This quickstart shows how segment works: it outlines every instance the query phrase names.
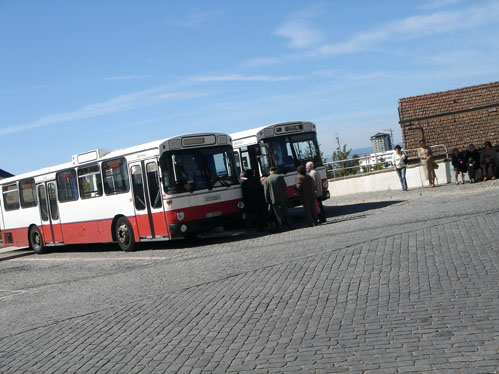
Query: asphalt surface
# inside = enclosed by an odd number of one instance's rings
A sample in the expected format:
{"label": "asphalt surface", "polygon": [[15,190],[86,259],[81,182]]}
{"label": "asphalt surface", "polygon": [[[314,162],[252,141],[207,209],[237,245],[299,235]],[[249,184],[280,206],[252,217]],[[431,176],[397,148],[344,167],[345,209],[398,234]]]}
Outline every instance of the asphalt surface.
{"label": "asphalt surface", "polygon": [[[499,181],[489,181],[470,185],[449,185],[431,189],[352,195],[327,202],[328,223],[312,228],[301,228],[280,234],[266,235],[254,231],[195,241],[176,241],[141,245],[137,252],[123,253],[113,245],[75,246],[60,248],[41,256],[20,250],[21,257],[4,257],[0,264],[0,373],[226,373],[270,373],[281,372],[326,373],[342,372],[357,373],[496,373],[499,368]],[[301,212],[298,208],[292,214],[299,226],[304,226]]]}

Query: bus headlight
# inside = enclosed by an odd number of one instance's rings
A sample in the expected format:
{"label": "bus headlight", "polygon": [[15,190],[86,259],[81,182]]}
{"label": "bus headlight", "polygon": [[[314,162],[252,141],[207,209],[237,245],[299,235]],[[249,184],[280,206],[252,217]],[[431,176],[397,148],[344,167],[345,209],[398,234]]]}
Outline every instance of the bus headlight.
{"label": "bus headlight", "polygon": [[177,220],[182,221],[184,220],[185,216],[184,212],[183,211],[179,211],[179,213],[178,211],[176,215],[177,219]]}
{"label": "bus headlight", "polygon": [[180,231],[183,233],[185,233],[187,230],[187,226],[184,224],[183,223],[180,227]]}
{"label": "bus headlight", "polygon": [[324,180],[322,184],[323,188],[326,189],[328,188],[328,181],[326,180]]}
{"label": "bus headlight", "polygon": [[238,206],[239,209],[244,209],[245,205],[243,201],[239,201],[237,206]]}

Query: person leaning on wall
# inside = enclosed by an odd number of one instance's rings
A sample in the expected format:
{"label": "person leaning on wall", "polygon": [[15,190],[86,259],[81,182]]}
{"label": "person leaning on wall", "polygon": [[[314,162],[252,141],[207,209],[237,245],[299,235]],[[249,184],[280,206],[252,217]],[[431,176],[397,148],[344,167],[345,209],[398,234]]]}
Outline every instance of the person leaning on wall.
{"label": "person leaning on wall", "polygon": [[435,185],[435,170],[434,172],[435,166],[435,162],[432,153],[431,149],[427,144],[426,146],[426,142],[423,138],[420,142],[420,146],[417,151],[418,153],[418,157],[420,158],[423,169],[425,175],[425,179],[429,181],[430,188],[433,188]]}
{"label": "person leaning on wall", "polygon": [[484,149],[481,154],[481,163],[483,174],[483,179],[485,182],[488,178],[494,180],[496,179],[495,174],[495,166],[496,150],[492,148],[491,142],[487,140],[484,144]]}

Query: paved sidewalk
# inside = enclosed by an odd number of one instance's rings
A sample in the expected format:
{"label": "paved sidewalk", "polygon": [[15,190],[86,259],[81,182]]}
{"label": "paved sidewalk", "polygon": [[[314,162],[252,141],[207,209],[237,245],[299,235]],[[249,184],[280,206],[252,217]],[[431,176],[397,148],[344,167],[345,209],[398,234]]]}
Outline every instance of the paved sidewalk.
{"label": "paved sidewalk", "polygon": [[313,228],[305,228],[274,235],[249,234],[239,238],[215,239],[202,246],[177,243],[129,254],[106,248],[104,253],[92,250],[68,250],[47,255],[18,258],[0,263],[1,300],[0,329],[0,371],[7,373],[29,372],[44,373],[277,373],[281,372],[326,373],[496,373],[499,368],[499,184],[490,182],[473,185],[440,187],[432,189],[350,196],[328,202],[329,223]]}

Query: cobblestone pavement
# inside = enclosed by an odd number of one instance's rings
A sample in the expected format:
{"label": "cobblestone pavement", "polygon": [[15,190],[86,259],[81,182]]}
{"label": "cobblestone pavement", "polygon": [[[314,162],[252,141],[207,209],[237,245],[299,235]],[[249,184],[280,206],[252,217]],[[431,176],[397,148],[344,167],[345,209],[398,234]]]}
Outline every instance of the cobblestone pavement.
{"label": "cobblestone pavement", "polygon": [[[125,253],[110,245],[69,247],[43,256],[27,256],[0,262],[0,373],[226,373],[277,373],[281,372],[326,373],[344,372],[353,373],[496,373],[499,369],[499,183],[495,181],[473,185],[449,186],[404,192],[396,191],[350,196],[328,202],[328,223],[314,228],[303,228],[275,235],[262,235],[252,232],[237,236],[206,239],[203,243],[180,241],[143,246],[139,252]],[[294,217],[301,223],[299,210]]]}

